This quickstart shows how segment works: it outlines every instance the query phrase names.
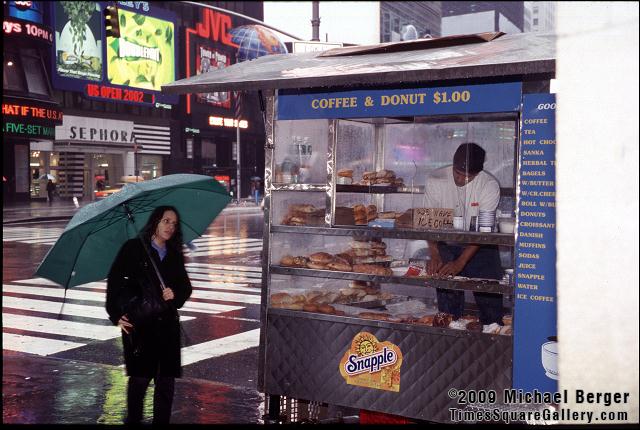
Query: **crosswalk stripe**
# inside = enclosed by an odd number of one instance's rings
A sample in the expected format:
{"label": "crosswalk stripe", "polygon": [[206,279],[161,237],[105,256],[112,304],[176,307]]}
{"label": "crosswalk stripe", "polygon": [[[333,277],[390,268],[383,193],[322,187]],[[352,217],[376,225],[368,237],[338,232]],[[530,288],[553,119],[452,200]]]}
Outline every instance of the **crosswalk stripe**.
{"label": "crosswalk stripe", "polygon": [[90,318],[105,320],[109,318],[104,306],[98,306],[84,305],[65,303],[63,307],[61,302],[53,302],[49,301],[24,298],[20,298],[9,296],[3,296],[2,303],[3,308],[9,308],[14,309],[35,311],[49,313],[58,314],[62,309],[62,314],[66,315]]}
{"label": "crosswalk stripe", "polygon": [[200,279],[206,276],[206,279],[209,279],[224,282],[238,282],[248,284],[258,284],[262,278],[262,274],[260,273],[255,274],[247,273],[232,273],[213,270],[201,270],[195,271],[192,269],[186,269],[190,279]]}
{"label": "crosswalk stripe", "polygon": [[[64,298],[64,290],[61,288],[36,287],[28,285],[19,285],[3,284],[3,292],[7,292],[32,295],[36,295],[49,297]],[[100,302],[104,302],[105,298],[105,292],[98,292],[86,291],[75,289],[68,289],[66,296],[68,299]]]}
{"label": "crosswalk stripe", "polygon": [[261,267],[243,266],[226,266],[226,268],[212,267],[208,264],[204,263],[189,262],[186,265],[188,271],[196,271],[196,269],[202,273],[220,273],[234,275],[238,275],[260,278],[262,277],[262,271]]}
{"label": "crosswalk stripe", "polygon": [[[98,319],[108,321],[108,315],[104,306],[100,306],[82,305],[66,303],[62,307],[62,302],[53,302],[42,300],[24,298],[20,298],[9,296],[3,296],[2,304],[4,308],[33,311],[46,313],[57,314],[61,313],[63,315],[90,318]],[[223,305],[208,306],[196,307],[193,312],[213,313],[226,312],[227,307],[232,310],[241,309],[236,307]],[[194,319],[196,317],[181,316],[181,321],[186,321]]]}
{"label": "crosswalk stripe", "polygon": [[[243,309],[245,308],[241,306],[235,306],[220,304],[213,304],[209,303],[192,301],[190,300],[179,310],[182,311],[197,312],[215,314],[233,311]],[[186,321],[188,317],[181,316],[181,321]]]}
{"label": "crosswalk stripe", "polygon": [[218,264],[206,263],[201,263],[191,262],[186,265],[191,266],[209,267],[213,269],[218,269],[235,271],[242,272],[240,271],[255,272],[262,272],[262,268],[259,266],[254,267],[250,266],[239,266]]}
{"label": "crosswalk stripe", "polygon": [[99,340],[108,340],[120,336],[120,329],[115,326],[101,326],[92,324],[63,320],[13,314],[2,312],[3,327],[37,332],[78,337]]}
{"label": "crosswalk stripe", "polygon": [[[190,274],[191,285],[195,288],[202,288],[216,290],[221,290],[244,291],[254,293],[260,293],[259,288],[253,287],[248,287],[246,283],[238,283],[222,280],[217,277],[212,277],[205,275]],[[41,278],[35,278],[33,279],[10,281],[14,284],[19,284],[39,286],[45,285],[54,286],[58,286],[54,282]],[[100,281],[74,286],[72,291],[86,291],[90,289],[96,289],[106,291],[106,281]],[[67,290],[67,296],[74,298],[68,295],[71,290]],[[236,281],[241,279],[232,279]],[[213,278],[217,281],[212,281]]]}
{"label": "crosswalk stripe", "polygon": [[43,356],[55,354],[60,352],[85,346],[87,344],[74,342],[30,336],[3,332],[2,340],[3,346],[3,350],[7,350],[35,354]]}
{"label": "crosswalk stripe", "polygon": [[200,288],[209,289],[213,289],[241,291],[253,293],[259,293],[260,289],[256,287],[248,287],[247,284],[237,283],[230,282],[226,281],[221,282],[209,280],[209,278],[205,276],[201,277],[194,275],[190,276],[192,286],[195,289]]}
{"label": "crosswalk stripe", "polygon": [[262,247],[258,247],[256,248],[232,249],[223,249],[217,250],[213,249],[211,250],[193,251],[188,254],[189,257],[212,256],[242,254],[250,252],[257,252],[262,251]]}
{"label": "crosswalk stripe", "polygon": [[260,295],[252,295],[240,294],[226,293],[214,291],[210,291],[194,290],[191,297],[199,299],[205,299],[241,303],[260,304],[261,299]]}
{"label": "crosswalk stripe", "polygon": [[250,348],[259,346],[259,337],[260,329],[255,329],[249,331],[221,338],[182,348],[182,365],[188,365],[200,361],[244,350]]}
{"label": "crosswalk stripe", "polygon": [[262,239],[252,238],[228,237],[200,237],[193,240],[192,243],[199,244],[199,243],[206,244],[213,244],[217,245],[224,244],[247,243],[255,243],[262,242]]}

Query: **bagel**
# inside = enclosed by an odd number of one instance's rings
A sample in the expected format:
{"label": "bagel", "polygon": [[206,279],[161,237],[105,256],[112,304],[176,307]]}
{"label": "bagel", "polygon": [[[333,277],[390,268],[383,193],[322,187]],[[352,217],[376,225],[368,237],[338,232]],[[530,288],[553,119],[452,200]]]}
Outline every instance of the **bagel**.
{"label": "bagel", "polygon": [[377,172],[375,177],[376,179],[380,179],[387,178],[387,179],[391,178],[395,178],[395,173],[393,170],[389,170],[385,169]]}
{"label": "bagel", "polygon": [[310,204],[294,204],[289,207],[289,211],[293,211],[305,213],[311,213],[317,211],[316,207]]}
{"label": "bagel", "polygon": [[396,219],[396,215],[397,215],[395,211],[387,211],[383,212],[379,212],[378,215],[378,219]]}
{"label": "bagel", "polygon": [[307,312],[318,312],[318,305],[314,304],[304,304],[303,306],[303,310]]}
{"label": "bagel", "polygon": [[373,171],[367,171],[363,173],[362,178],[364,180],[375,180],[377,176],[377,172]]}
{"label": "bagel", "polygon": [[364,249],[368,250],[372,248],[373,246],[371,242],[367,241],[352,241],[349,246],[353,249]]}
{"label": "bagel", "polygon": [[328,304],[322,304],[318,306],[318,312],[328,314],[334,314],[336,310],[334,307]]}
{"label": "bagel", "polygon": [[311,261],[309,261],[306,263],[306,267],[310,269],[317,270],[327,270],[327,264],[315,263]]}
{"label": "bagel", "polygon": [[353,169],[349,169],[345,168],[346,169],[341,169],[337,171],[337,176],[342,177],[352,178],[353,176]]}
{"label": "bagel", "polygon": [[424,316],[418,319],[417,319],[416,323],[421,324],[432,326],[433,325],[434,317],[435,316],[429,315],[428,316]]}
{"label": "bagel", "polygon": [[334,256],[328,253],[324,252],[318,252],[313,254],[309,255],[309,259],[312,263],[321,264],[326,264],[333,261],[334,260]]}
{"label": "bagel", "polygon": [[275,293],[271,295],[271,304],[283,304],[292,303],[295,301],[291,295],[287,293]]}
{"label": "bagel", "polygon": [[344,260],[340,261],[336,260],[327,264],[326,267],[327,269],[332,270],[350,272],[352,271],[352,266]]}
{"label": "bagel", "polygon": [[284,306],[285,309],[296,310],[302,310],[304,305],[305,304],[298,302],[294,302],[296,303],[286,304]]}
{"label": "bagel", "polygon": [[289,255],[285,255],[285,256],[281,258],[280,265],[284,266],[289,267],[295,266],[295,260],[293,256]]}

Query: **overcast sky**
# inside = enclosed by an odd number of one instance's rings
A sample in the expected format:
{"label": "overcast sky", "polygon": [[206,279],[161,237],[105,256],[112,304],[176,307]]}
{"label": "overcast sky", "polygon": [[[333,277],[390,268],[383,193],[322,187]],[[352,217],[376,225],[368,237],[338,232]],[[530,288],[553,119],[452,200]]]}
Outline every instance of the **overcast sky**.
{"label": "overcast sky", "polygon": [[[372,44],[379,43],[379,2],[369,2],[337,1],[335,2],[319,2],[320,22],[320,40],[332,42],[337,42],[363,44]],[[312,36],[311,20],[312,16],[312,1],[300,1],[288,2],[284,1],[272,2],[266,1],[264,5],[264,21],[268,24],[306,40],[311,40]],[[294,40],[286,36],[278,34],[283,42]]]}

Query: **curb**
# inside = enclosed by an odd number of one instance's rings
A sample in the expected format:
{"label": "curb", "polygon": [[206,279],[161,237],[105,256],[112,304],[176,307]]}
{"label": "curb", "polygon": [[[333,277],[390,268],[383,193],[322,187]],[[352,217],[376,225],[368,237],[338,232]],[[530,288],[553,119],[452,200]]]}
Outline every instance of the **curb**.
{"label": "curb", "polygon": [[[22,224],[27,223],[48,222],[70,220],[74,215],[61,215],[59,216],[39,217],[35,217],[22,219],[18,219],[3,221],[3,225]],[[261,208],[257,206],[255,207],[251,206],[249,207],[236,207],[226,208],[220,213],[229,212],[262,212]]]}

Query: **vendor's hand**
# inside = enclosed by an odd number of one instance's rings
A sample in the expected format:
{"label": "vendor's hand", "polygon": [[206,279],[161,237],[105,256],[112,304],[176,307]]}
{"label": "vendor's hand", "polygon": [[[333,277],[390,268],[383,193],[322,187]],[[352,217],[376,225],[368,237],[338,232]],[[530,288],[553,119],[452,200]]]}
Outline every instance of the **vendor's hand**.
{"label": "vendor's hand", "polygon": [[131,334],[129,333],[133,330],[133,326],[129,321],[127,315],[123,315],[119,320],[117,324],[117,326],[121,328],[126,334]]}
{"label": "vendor's hand", "polygon": [[164,289],[162,293],[163,297],[164,300],[166,301],[174,299],[175,296],[173,292],[170,288],[168,288],[168,287]]}
{"label": "vendor's hand", "polygon": [[464,268],[464,264],[458,260],[454,260],[443,265],[438,271],[438,275],[445,276],[454,276],[460,273]]}
{"label": "vendor's hand", "polygon": [[432,255],[427,265],[426,270],[427,275],[432,276],[438,273],[438,272],[442,266],[443,265],[442,260],[439,255]]}

